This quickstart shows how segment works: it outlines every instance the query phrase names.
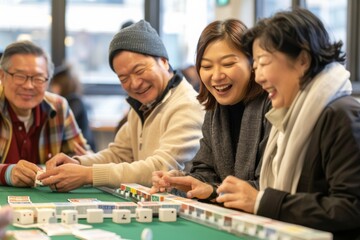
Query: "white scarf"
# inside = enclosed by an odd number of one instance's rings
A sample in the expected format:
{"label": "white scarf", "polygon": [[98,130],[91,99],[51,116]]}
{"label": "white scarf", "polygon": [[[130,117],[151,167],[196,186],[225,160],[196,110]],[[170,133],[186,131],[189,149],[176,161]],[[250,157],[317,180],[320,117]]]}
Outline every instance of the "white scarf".
{"label": "white scarf", "polygon": [[350,73],[339,63],[331,63],[325,67],[305,89],[299,92],[288,110],[286,109],[272,109],[265,115],[273,125],[269,137],[263,158],[263,163],[260,176],[260,190],[262,191],[269,187],[288,192],[295,193],[301,173],[312,131],[320,115],[326,106],[332,101],[342,96],[350,95],[352,91],[351,83],[349,80]]}

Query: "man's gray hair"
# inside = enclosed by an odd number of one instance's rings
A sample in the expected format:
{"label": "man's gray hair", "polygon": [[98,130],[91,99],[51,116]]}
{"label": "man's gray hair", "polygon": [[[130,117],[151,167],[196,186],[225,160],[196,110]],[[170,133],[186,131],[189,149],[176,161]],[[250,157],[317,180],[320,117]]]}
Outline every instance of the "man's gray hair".
{"label": "man's gray hair", "polygon": [[37,56],[44,57],[47,62],[47,70],[48,76],[46,77],[50,80],[53,76],[54,70],[54,65],[52,61],[49,56],[43,49],[32,42],[27,40],[25,41],[19,41],[9,44],[4,51],[0,61],[0,68],[4,70],[9,70],[7,69],[11,67],[11,62],[10,60],[13,55],[18,54],[28,54]]}

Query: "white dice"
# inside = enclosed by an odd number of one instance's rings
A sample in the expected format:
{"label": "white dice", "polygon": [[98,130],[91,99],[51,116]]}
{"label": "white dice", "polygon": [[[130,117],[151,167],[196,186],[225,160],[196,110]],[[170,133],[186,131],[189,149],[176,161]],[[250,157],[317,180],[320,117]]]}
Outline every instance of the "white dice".
{"label": "white dice", "polygon": [[136,220],[139,222],[152,222],[152,209],[148,208],[136,208]]}
{"label": "white dice", "polygon": [[90,223],[103,223],[104,213],[103,209],[87,209],[87,222]]}
{"label": "white dice", "polygon": [[113,222],[118,223],[130,223],[131,221],[131,211],[127,209],[114,209],[112,213],[112,218]]}
{"label": "white dice", "polygon": [[53,223],[57,222],[56,216],[55,213],[55,209],[49,208],[39,208],[41,209],[37,209],[37,223]]}
{"label": "white dice", "polygon": [[173,222],[177,220],[177,210],[174,208],[160,208],[159,211],[159,220],[163,222]]}
{"label": "white dice", "polygon": [[13,220],[14,223],[26,225],[29,224],[33,224],[34,222],[34,211],[30,209],[19,209],[14,211]]}
{"label": "white dice", "polygon": [[69,209],[67,210],[63,210],[61,213],[61,222],[67,224],[74,224],[78,223],[78,212],[77,210],[73,210]]}

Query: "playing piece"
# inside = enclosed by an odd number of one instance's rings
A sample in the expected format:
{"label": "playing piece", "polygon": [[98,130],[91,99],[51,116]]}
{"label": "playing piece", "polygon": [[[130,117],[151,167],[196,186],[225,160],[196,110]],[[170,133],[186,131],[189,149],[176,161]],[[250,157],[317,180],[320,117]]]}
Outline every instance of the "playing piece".
{"label": "playing piece", "polygon": [[153,238],[152,230],[148,228],[145,228],[142,232],[141,236],[141,240],[152,240]]}
{"label": "playing piece", "polygon": [[20,240],[24,239],[29,240],[50,240],[50,237],[49,237],[41,231],[39,230],[13,230],[11,231],[7,231],[5,239]]}
{"label": "playing piece", "polygon": [[91,225],[81,224],[71,224],[71,225],[59,223],[51,223],[49,224],[38,224],[38,228],[39,228],[43,231],[49,236],[50,236],[71,235],[73,232],[79,230],[92,228],[92,226]]}
{"label": "playing piece", "polygon": [[13,222],[19,224],[24,225],[33,224],[34,222],[34,211],[30,209],[16,209],[13,214],[14,218]]}
{"label": "playing piece", "polygon": [[91,239],[91,240],[100,239],[98,240],[110,239],[112,240],[121,239],[121,237],[115,233],[108,231],[100,229],[92,229],[88,230],[74,231],[73,234],[78,238],[86,240]]}
{"label": "playing piece", "polygon": [[35,181],[34,185],[35,183],[34,187],[43,186],[43,184],[39,179],[38,181],[38,176],[45,172],[44,170],[41,170],[37,171],[37,172],[35,180]]}
{"label": "playing piece", "polygon": [[8,202],[10,205],[15,204],[30,204],[32,203],[29,196],[8,196]]}
{"label": "playing piece", "polygon": [[96,198],[71,198],[73,199],[68,199],[69,202],[76,203],[88,203],[97,202],[101,202]]}

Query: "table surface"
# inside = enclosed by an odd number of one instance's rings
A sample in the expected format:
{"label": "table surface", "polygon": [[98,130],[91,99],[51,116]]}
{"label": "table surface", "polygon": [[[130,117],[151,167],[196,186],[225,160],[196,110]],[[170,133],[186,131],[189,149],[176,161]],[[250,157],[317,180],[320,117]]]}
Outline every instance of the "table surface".
{"label": "table surface", "polygon": [[[190,221],[189,221],[179,217],[176,222],[160,222],[157,218],[153,218],[153,222],[149,223],[139,223],[134,219],[128,224],[119,224],[113,223],[111,218],[106,218],[103,223],[95,224],[90,224],[96,229],[101,229],[117,233],[117,234],[126,239],[137,240],[141,240],[141,234],[144,228],[149,228],[153,231],[153,240],[178,240],[196,240],[221,240],[244,239],[227,232],[223,231]],[[69,193],[60,193],[52,192],[48,187],[30,188],[19,188],[0,186],[0,205],[7,205],[7,196],[30,196],[31,201],[34,203],[61,202],[68,202],[68,199],[73,198],[95,198],[101,201],[114,202],[122,202],[126,200],[120,198],[91,187],[86,187],[75,190]],[[73,239],[78,239],[73,236],[67,235],[65,236],[55,236],[50,239],[64,239],[68,240]],[[6,229],[11,230],[18,230],[20,229],[11,225]],[[78,223],[88,224],[85,219],[80,219]]]}

